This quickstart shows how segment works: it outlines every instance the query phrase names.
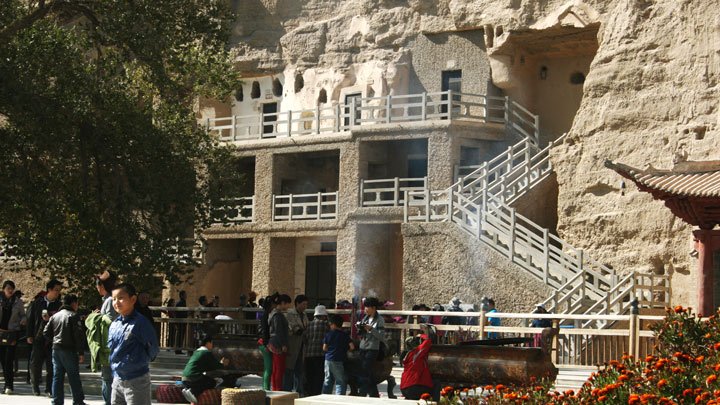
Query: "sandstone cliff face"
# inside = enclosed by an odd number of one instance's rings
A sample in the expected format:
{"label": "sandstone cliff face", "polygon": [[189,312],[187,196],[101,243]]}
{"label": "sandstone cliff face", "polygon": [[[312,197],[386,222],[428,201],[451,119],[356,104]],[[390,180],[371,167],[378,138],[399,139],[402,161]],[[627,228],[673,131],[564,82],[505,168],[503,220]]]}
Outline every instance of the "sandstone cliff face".
{"label": "sandstone cliff face", "polygon": [[673,275],[673,303],[696,305],[697,261],[689,255],[692,249],[691,227],[673,216],[662,202],[652,200],[650,194],[638,192],[634,184],[628,184],[623,196],[621,186],[624,179],[602,165],[605,158],[642,168],[648,163],[658,168],[671,168],[674,161],[720,159],[720,112],[718,108],[720,57],[720,14],[717,1],[643,1],[625,0],[614,2],[599,32],[599,48],[584,85],[583,99],[567,141],[554,152],[553,161],[557,168],[559,188],[559,235],[585,249],[597,259],[621,272],[635,270]]}
{"label": "sandstone cliff face", "polygon": [[405,46],[420,33],[433,33],[480,29],[486,29],[494,35],[533,28],[544,28],[564,19],[569,14],[580,14],[582,18],[587,18],[581,10],[585,7],[601,13],[607,10],[609,2],[597,0],[587,2],[554,0],[527,1],[519,0],[487,0],[470,2],[465,0],[282,0],[235,0],[230,4],[237,16],[230,45],[236,50],[239,69],[250,74],[278,73],[290,66],[315,67],[343,67],[372,60],[395,61],[407,60],[408,52]]}

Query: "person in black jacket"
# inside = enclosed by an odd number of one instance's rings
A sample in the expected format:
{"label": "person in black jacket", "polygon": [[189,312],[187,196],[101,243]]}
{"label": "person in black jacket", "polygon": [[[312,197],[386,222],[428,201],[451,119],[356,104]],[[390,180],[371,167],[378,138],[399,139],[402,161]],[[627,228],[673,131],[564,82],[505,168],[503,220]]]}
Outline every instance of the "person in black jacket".
{"label": "person in black jacket", "polygon": [[84,404],[84,394],[79,374],[79,363],[84,362],[84,341],[85,337],[82,328],[82,322],[77,313],[78,305],[78,298],[73,293],[64,297],[62,309],[51,317],[44,329],[45,338],[52,341],[52,350],[54,374],[52,387],[53,405],[64,405],[64,377],[67,372],[74,404]]}
{"label": "person in black jacket", "polygon": [[30,373],[33,393],[40,396],[40,391],[39,387],[42,376],[42,368],[45,363],[47,376],[45,394],[51,394],[52,372],[51,351],[45,346],[50,342],[43,339],[37,341],[36,337],[43,334],[43,311],[47,312],[48,316],[52,316],[59,311],[62,304],[60,297],[62,287],[62,283],[55,279],[51,279],[46,285],[46,289],[45,294],[37,297],[30,303],[27,313],[27,343],[31,345],[30,364]]}

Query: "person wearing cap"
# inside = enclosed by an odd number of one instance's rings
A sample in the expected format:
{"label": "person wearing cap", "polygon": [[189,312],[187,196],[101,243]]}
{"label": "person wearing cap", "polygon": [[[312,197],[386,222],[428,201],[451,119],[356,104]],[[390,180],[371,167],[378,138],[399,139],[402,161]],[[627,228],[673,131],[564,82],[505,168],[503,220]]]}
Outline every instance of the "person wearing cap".
{"label": "person wearing cap", "polygon": [[[466,325],[466,318],[461,316],[445,316],[442,323],[450,325]],[[449,304],[450,307],[447,310],[447,312],[464,312],[460,306],[462,302],[459,298],[453,297]]]}
{"label": "person wearing cap", "polygon": [[330,330],[327,311],[325,305],[317,305],[314,312],[313,319],[308,325],[305,333],[306,343],[305,358],[304,362],[307,385],[304,390],[307,396],[321,395],[324,377],[324,363],[325,355],[323,351],[323,339]]}

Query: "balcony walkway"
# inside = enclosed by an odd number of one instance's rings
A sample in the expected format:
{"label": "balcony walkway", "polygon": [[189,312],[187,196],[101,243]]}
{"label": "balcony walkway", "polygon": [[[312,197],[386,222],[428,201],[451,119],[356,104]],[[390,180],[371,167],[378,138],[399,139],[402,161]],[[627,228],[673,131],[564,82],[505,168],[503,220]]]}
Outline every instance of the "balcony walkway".
{"label": "balcony walkway", "polygon": [[291,110],[271,113],[213,118],[207,118],[204,124],[224,142],[237,142],[237,141],[349,132],[358,127],[428,121],[447,120],[470,122],[500,124],[505,126],[506,134],[531,139],[534,144],[539,146],[539,117],[508,97],[503,97],[446,91],[441,92],[357,98],[348,103],[339,103],[334,105],[300,110]]}

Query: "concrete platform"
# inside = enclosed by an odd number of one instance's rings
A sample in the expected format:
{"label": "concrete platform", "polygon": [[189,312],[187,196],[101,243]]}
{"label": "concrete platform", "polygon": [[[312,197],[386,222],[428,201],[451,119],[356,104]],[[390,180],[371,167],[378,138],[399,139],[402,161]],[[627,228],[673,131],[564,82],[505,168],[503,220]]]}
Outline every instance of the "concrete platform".
{"label": "concrete platform", "polygon": [[375,398],[331,395],[321,395],[317,396],[307,397],[294,400],[296,405],[330,405],[334,404],[341,405],[347,405],[351,404],[356,405],[402,404],[409,404],[412,402],[402,399]]}

